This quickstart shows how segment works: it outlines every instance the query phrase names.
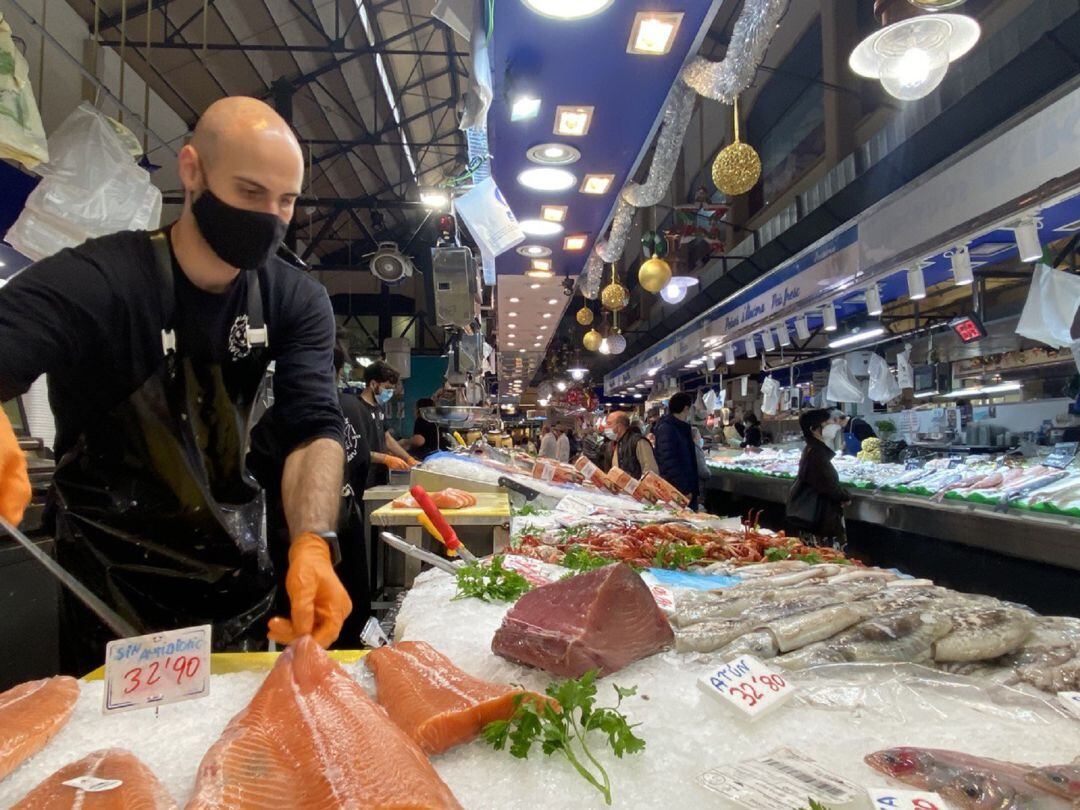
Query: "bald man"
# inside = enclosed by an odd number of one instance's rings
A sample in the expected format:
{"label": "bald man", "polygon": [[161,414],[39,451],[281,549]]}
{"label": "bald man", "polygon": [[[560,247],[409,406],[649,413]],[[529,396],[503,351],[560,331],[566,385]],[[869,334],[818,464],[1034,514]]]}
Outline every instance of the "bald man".
{"label": "bald man", "polygon": [[637,427],[631,424],[630,416],[626,412],[614,411],[607,418],[604,432],[611,444],[610,457],[607,461],[609,469],[620,468],[638,480],[646,472],[658,473],[658,469],[652,446]]}
{"label": "bald man", "polygon": [[[284,458],[280,490],[291,541],[285,554],[291,615],[270,620],[271,637],[282,642],[309,632],[324,646],[333,641],[352,606],[332,567],[338,555],[335,530],[342,484],[343,426],[332,368],[335,322],[326,290],[314,280],[276,257],[302,186],[304,157],[292,130],[270,107],[252,98],[227,98],[210,105],[177,160],[185,200],[180,218],[160,232],[123,232],[95,239],[36,263],[13,278],[0,292],[0,401],[22,394],[39,375],[46,374],[57,430],[55,450],[58,463],[50,496],[59,561],[141,632],[211,623],[215,648],[252,648],[264,641],[275,580],[265,534],[265,497],[245,467],[250,417],[270,362],[275,364],[272,382]],[[101,663],[109,634],[81,605],[66,597],[62,617],[62,662],[66,671],[80,672]],[[0,514],[17,524],[27,503],[25,463],[5,417],[0,426]]]}

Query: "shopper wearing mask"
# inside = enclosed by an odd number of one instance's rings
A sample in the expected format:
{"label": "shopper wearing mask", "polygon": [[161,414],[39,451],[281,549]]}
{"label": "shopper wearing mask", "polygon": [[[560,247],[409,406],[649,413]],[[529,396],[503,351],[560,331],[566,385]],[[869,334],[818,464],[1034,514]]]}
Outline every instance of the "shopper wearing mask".
{"label": "shopper wearing mask", "polygon": [[366,485],[370,487],[386,483],[387,477],[386,470],[406,470],[420,463],[404,450],[386,427],[385,406],[392,400],[400,376],[393,367],[381,360],[366,367],[364,374],[365,387],[359,398],[361,405],[361,423],[359,427],[371,451],[371,464]]}
{"label": "shopper wearing mask", "polygon": [[801,458],[796,479],[789,493],[786,510],[788,521],[795,526],[808,545],[828,545],[839,549],[844,543],[843,507],[851,503],[849,494],[841,487],[838,474],[832,464],[834,452],[823,443],[823,429],[831,417],[828,410],[819,409],[805,412],[800,417],[800,426],[806,442]]}
{"label": "shopper wearing mask", "polygon": [[[271,619],[271,638],[283,642],[310,632],[324,647],[335,639],[352,605],[332,566],[338,554],[335,531],[344,467],[342,421],[333,376],[334,320],[326,290],[313,279],[275,257],[302,188],[304,157],[292,130],[270,107],[255,99],[236,97],[210,104],[177,161],[185,201],[179,219],[160,232],[118,232],[46,258],[13,277],[0,293],[0,400],[21,395],[42,372],[47,374],[57,428],[57,464],[50,504],[58,561],[141,632],[210,623],[216,649],[250,646],[265,638],[266,616],[274,597],[274,576],[263,531],[263,494],[244,466],[250,415],[268,363],[275,360],[274,394],[282,420],[285,452],[281,488],[289,536],[287,587],[292,617]],[[80,673],[100,664],[109,632],[80,604],[65,596],[61,624],[63,670]],[[17,523],[26,504],[25,465],[6,418],[0,416],[0,484],[5,518]]]}
{"label": "shopper wearing mask", "polygon": [[825,445],[836,454],[844,452],[844,439],[842,426],[847,418],[842,411],[836,410],[830,411],[830,417],[822,429],[822,440]]}
{"label": "shopper wearing mask", "polygon": [[690,509],[697,509],[700,478],[698,471],[695,447],[689,422],[693,400],[690,394],[680,391],[669,399],[669,413],[658,422],[655,431],[655,440],[656,457],[660,475],[690,499]]}
{"label": "shopper wearing mask", "polygon": [[759,420],[754,413],[747,412],[743,417],[743,427],[744,425],[743,439],[740,445],[743,448],[751,447],[754,448],[761,448],[763,438]]}
{"label": "shopper wearing mask", "polygon": [[605,471],[617,468],[623,470],[636,479],[640,479],[646,472],[660,473],[652,446],[642,434],[639,428],[632,425],[628,413],[616,411],[608,415],[605,425],[604,434],[608,442],[605,460],[607,466]]}

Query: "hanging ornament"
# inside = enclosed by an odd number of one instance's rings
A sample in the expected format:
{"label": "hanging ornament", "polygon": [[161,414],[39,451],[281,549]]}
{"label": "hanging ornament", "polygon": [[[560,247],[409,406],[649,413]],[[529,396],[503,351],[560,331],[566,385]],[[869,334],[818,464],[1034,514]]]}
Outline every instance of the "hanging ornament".
{"label": "hanging ornament", "polygon": [[654,294],[660,292],[672,277],[672,268],[664,259],[654,256],[640,265],[638,273],[638,278],[640,286],[647,291]]}
{"label": "hanging ornament", "polygon": [[739,136],[739,119],[737,98],[733,100],[734,122],[734,142],[720,151],[712,165],[712,177],[716,187],[729,196],[738,196],[751,190],[757,182],[761,173],[761,161],[756,151],[748,144],[741,142]]}
{"label": "hanging ornament", "polygon": [[576,313],[576,320],[578,324],[585,326],[592,324],[594,317],[593,311],[586,306],[582,306]]}
{"label": "hanging ornament", "polygon": [[651,231],[645,231],[642,235],[641,242],[643,253],[646,259],[652,258],[654,248],[653,241],[654,233]]}
{"label": "hanging ornament", "polygon": [[593,352],[598,351],[602,340],[601,334],[595,329],[591,329],[586,332],[583,338],[583,345],[588,351]]}
{"label": "hanging ornament", "polygon": [[626,307],[629,301],[629,293],[627,289],[619,283],[615,266],[616,265],[612,264],[612,282],[601,291],[601,302],[604,307],[614,312],[622,309]]}
{"label": "hanging ornament", "polygon": [[618,316],[617,312],[613,314],[613,322],[612,329],[608,336],[608,345],[609,353],[615,355],[621,354],[626,349],[626,338],[622,335],[618,325]]}

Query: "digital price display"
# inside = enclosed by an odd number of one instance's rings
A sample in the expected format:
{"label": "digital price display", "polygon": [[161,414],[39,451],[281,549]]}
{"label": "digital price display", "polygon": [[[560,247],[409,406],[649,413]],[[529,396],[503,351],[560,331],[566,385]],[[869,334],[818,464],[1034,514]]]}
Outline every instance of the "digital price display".
{"label": "digital price display", "polygon": [[986,329],[980,320],[973,314],[959,316],[949,321],[949,325],[964,344],[969,344],[977,341],[987,336]]}

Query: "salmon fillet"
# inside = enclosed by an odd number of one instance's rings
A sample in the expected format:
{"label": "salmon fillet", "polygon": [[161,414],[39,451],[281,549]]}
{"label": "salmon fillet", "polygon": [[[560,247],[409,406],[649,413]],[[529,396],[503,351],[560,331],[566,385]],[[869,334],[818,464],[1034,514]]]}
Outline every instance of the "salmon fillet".
{"label": "salmon fillet", "polygon": [[[37,786],[19,802],[11,810],[177,810],[178,806],[152,771],[132,753],[124,749],[114,748],[96,751],[77,761],[66,765]],[[67,781],[87,776],[103,780],[116,780],[122,783],[111,790],[90,791],[62,784]]]}
{"label": "salmon fillet", "polygon": [[30,681],[16,686],[0,694],[0,779],[4,778],[24,761],[42,749],[51,738],[65,725],[71,714],[79,694],[79,689],[76,679],[65,676]]}
{"label": "salmon fillet", "polygon": [[[475,496],[470,493],[454,488],[447,488],[443,490],[428,493],[436,507],[440,509],[458,509],[476,506],[477,500]],[[392,501],[392,508],[420,509],[419,505],[410,493],[406,493]]]}
{"label": "salmon fillet", "polygon": [[439,754],[455,746],[475,739],[487,723],[507,719],[515,712],[519,694],[538,701],[544,698],[521,689],[477,679],[461,671],[446,657],[426,643],[407,641],[373,650],[363,659],[376,678],[379,702],[398,726],[428,754]]}
{"label": "salmon fillet", "polygon": [[357,810],[460,810],[460,806],[423,753],[364,691],[309,635],[292,643],[282,654],[249,705],[231,720],[218,741],[210,748],[199,767],[194,794],[187,810],[272,810],[350,808]]}

